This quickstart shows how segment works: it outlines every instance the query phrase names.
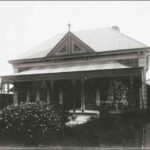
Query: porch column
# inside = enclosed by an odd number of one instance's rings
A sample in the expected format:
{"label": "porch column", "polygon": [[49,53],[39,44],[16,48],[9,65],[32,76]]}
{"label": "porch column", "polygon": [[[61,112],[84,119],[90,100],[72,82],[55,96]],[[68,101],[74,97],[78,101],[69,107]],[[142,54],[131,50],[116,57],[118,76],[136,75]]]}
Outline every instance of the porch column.
{"label": "porch column", "polygon": [[81,109],[83,113],[85,109],[85,96],[84,93],[85,95],[84,90],[84,78],[81,78]]}
{"label": "porch column", "polygon": [[141,78],[141,84],[139,88],[139,92],[140,104],[140,109],[142,109],[145,108],[143,109],[147,108],[147,94],[146,83],[146,79],[144,74],[142,71]]}
{"label": "porch column", "polygon": [[13,99],[13,103],[14,105],[18,105],[18,91],[14,83],[14,90]]}
{"label": "porch column", "polygon": [[131,104],[133,101],[133,78],[134,77],[130,76],[130,98]]}
{"label": "porch column", "polygon": [[9,94],[9,83],[7,83],[7,94]]}
{"label": "porch column", "polygon": [[7,94],[8,100],[7,105],[9,102],[9,83],[7,83]]}
{"label": "porch column", "polygon": [[98,87],[96,90],[96,105],[99,106],[100,106],[101,102],[100,95],[100,91]]}
{"label": "porch column", "polygon": [[54,102],[53,97],[53,88],[54,80],[51,80],[50,83],[50,102]]}
{"label": "porch column", "polygon": [[14,105],[18,105],[18,92],[16,90],[13,95],[13,103]]}
{"label": "porch column", "polygon": [[47,90],[47,103],[50,103],[50,95],[48,87]]}
{"label": "porch column", "polygon": [[141,108],[146,109],[147,107],[147,94],[146,79],[146,71],[147,65],[146,64],[148,63],[146,57],[147,59],[148,54],[147,56],[148,53],[146,53],[142,52],[144,53],[139,53],[138,56],[139,60],[138,58],[139,67],[142,67],[141,74],[141,79],[142,83],[141,90],[142,99],[143,107]]}
{"label": "porch column", "polygon": [[40,93],[38,88],[36,91],[36,102],[39,102],[40,100]]}
{"label": "porch column", "polygon": [[61,88],[59,91],[59,104],[63,105],[64,101],[63,96],[64,98],[63,93],[62,89]]}
{"label": "porch column", "polygon": [[73,99],[72,97],[73,101],[73,112],[75,112],[75,79],[72,80],[73,90]]}
{"label": "porch column", "polygon": [[140,109],[144,108],[143,107],[143,96],[142,92],[143,94],[142,89],[142,82],[139,88],[139,95],[140,105]]}
{"label": "porch column", "polygon": [[26,95],[27,99],[27,102],[31,101],[30,100],[30,90],[27,90],[27,97]]}
{"label": "porch column", "polygon": [[142,74],[142,83],[141,90],[142,94],[143,108],[146,109],[147,107],[147,94],[146,81],[146,73],[145,69],[143,69]]}

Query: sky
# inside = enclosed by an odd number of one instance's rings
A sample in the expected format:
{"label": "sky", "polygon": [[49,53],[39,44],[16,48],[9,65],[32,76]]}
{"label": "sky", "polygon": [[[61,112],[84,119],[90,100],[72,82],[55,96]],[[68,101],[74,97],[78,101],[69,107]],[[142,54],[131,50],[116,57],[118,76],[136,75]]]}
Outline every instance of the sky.
{"label": "sky", "polygon": [[[120,27],[121,32],[149,46],[150,46],[150,20],[149,22],[150,14],[150,1],[20,1],[0,1],[0,75],[8,74],[13,72],[11,65],[8,62],[8,60],[12,59],[27,50],[35,46],[48,39],[56,34],[69,31],[67,24],[71,22],[71,31],[83,30],[96,28],[107,27],[115,26],[116,25]],[[150,78],[150,70],[147,74],[147,78]]]}

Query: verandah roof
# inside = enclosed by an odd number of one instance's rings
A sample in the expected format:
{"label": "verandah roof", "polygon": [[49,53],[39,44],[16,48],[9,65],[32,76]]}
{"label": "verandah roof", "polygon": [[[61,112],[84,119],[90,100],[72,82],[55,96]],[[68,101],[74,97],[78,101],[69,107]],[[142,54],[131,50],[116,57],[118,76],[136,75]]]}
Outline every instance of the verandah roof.
{"label": "verandah roof", "polygon": [[17,73],[5,76],[2,76],[2,82],[13,82],[30,81],[49,80],[52,78],[50,77],[57,79],[66,79],[72,77],[73,74],[78,78],[82,77],[85,73],[87,77],[97,77],[116,76],[121,76],[140,75],[140,68],[134,68],[127,66],[123,65],[116,61],[112,61],[110,62],[91,62],[79,64],[71,64],[55,65],[39,67],[31,67],[30,69]]}
{"label": "verandah roof", "polygon": [[104,63],[97,62],[93,62],[78,64],[70,64],[72,63],[68,64],[60,65],[55,65],[39,67],[32,67],[29,69],[15,74],[11,74],[16,76],[25,75],[30,75],[39,74],[56,73],[75,72],[86,71],[103,70],[116,69],[131,68],[128,66],[126,66],[115,61],[111,61],[113,62],[108,62],[106,63],[102,62]]}

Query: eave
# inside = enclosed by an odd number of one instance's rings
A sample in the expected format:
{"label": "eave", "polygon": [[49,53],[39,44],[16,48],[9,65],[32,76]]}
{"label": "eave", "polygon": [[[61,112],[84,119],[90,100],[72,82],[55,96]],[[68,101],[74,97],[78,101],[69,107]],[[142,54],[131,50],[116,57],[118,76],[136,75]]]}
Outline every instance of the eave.
{"label": "eave", "polygon": [[25,59],[9,60],[8,62],[11,64],[26,63],[32,62],[36,62],[51,61],[59,59],[75,59],[85,57],[92,57],[99,56],[99,57],[103,56],[116,55],[121,54],[134,53],[145,50],[145,51],[149,52],[150,48],[150,47],[145,47],[143,48],[128,49],[120,50],[114,50],[101,52],[97,52],[81,53],[77,54],[65,55],[60,55],[48,57],[37,58]]}

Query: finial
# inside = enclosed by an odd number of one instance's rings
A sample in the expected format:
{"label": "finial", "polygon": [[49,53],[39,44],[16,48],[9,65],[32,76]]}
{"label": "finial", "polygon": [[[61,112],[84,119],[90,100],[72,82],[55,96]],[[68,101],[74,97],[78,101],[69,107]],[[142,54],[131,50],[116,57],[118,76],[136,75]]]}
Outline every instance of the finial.
{"label": "finial", "polygon": [[72,24],[68,23],[68,29],[70,32],[71,25]]}

